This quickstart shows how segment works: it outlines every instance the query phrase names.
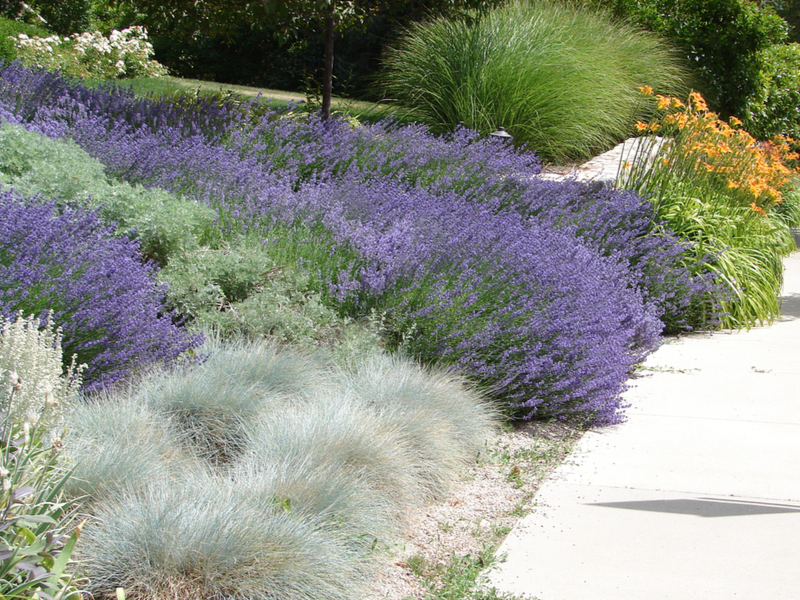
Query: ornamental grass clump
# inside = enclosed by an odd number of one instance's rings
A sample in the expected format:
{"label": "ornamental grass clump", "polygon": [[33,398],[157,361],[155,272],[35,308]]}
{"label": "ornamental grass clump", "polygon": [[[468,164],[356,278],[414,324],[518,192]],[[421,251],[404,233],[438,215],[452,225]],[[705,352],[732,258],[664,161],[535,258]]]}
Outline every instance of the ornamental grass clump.
{"label": "ornamental grass clump", "polygon": [[137,493],[123,494],[98,506],[95,512],[97,523],[86,528],[80,558],[89,581],[86,591],[97,596],[113,596],[115,588],[123,587],[129,599],[161,598],[165,600],[204,598],[299,600],[348,600],[363,596],[366,579],[363,552],[350,547],[339,533],[316,520],[287,510],[270,494],[259,495],[247,494],[226,478],[215,475],[193,474],[181,480],[155,481]]}
{"label": "ornamental grass clump", "polygon": [[473,460],[484,450],[488,434],[499,422],[498,412],[479,391],[453,372],[424,369],[410,359],[397,355],[391,356],[377,354],[363,358],[345,379],[347,388],[379,415],[380,419],[400,431],[404,442],[412,448],[408,468],[417,473],[426,497],[440,500],[469,461]]}
{"label": "ornamental grass clump", "polygon": [[411,27],[394,47],[386,52],[382,85],[387,95],[400,100],[434,128],[450,131],[460,123],[487,134],[501,126],[513,135],[515,143],[524,144],[550,162],[587,157],[604,151],[625,138],[642,109],[636,94],[637,86],[649,84],[661,91],[682,91],[687,74],[677,52],[656,36],[620,22],[615,22],[602,13],[565,3],[520,1],[494,8],[484,15],[467,20],[434,19]]}
{"label": "ornamental grass clump", "polygon": [[85,503],[96,503],[123,492],[133,492],[141,490],[154,481],[180,478],[195,467],[194,456],[186,450],[188,442],[166,414],[156,411],[128,387],[111,393],[104,393],[71,407],[66,419],[66,425],[69,432],[69,443],[64,452],[65,459],[72,469],[72,475],[65,485],[65,491],[70,497],[83,499]]}
{"label": "ornamental grass clump", "polygon": [[[446,492],[457,471],[474,460],[495,427],[496,413],[474,389],[452,374],[423,370],[408,359],[375,357],[352,370],[334,365],[329,354],[302,355],[265,340],[235,343],[211,340],[208,361],[187,373],[174,370],[145,377],[143,386],[114,391],[102,400],[85,404],[70,417],[72,435],[84,438],[69,455],[82,479],[69,492],[88,492],[93,520],[87,527],[79,555],[90,593],[103,597],[124,586],[128,598],[251,598],[299,600],[336,600],[363,597],[379,549],[395,540],[409,508]],[[184,387],[188,377],[201,389],[216,381],[218,411],[196,411],[190,424],[169,401],[170,389]],[[194,460],[204,449],[193,434],[198,431],[220,432],[223,406],[228,425],[246,435],[233,434],[240,448],[225,461]]]}
{"label": "ornamental grass clump", "polygon": [[796,249],[785,221],[777,214],[784,195],[792,191],[797,176],[786,163],[797,158],[790,148],[791,140],[779,137],[767,142],[758,142],[741,127],[741,121],[732,116],[727,123],[708,109],[701,95],[692,92],[686,102],[670,96],[653,95],[651,89],[643,88],[644,95],[651,98],[661,115],[650,123],[638,122],[639,131],[668,136],[649,160],[634,159],[631,164],[622,165],[618,183],[648,197],[653,204],[658,218],[663,220],[675,234],[692,243],[690,260],[701,263],[700,268],[710,270],[726,290],[721,302],[725,313],[723,326],[738,328],[768,323],[779,315],[779,294],[782,281],[782,257]]}
{"label": "ornamental grass clump", "polygon": [[162,374],[152,374],[142,382],[138,394],[153,410],[170,417],[181,437],[191,443],[186,448],[215,465],[228,463],[243,452],[248,440],[247,435],[248,427],[265,410],[274,410],[294,398],[324,385],[326,378],[323,369],[307,355],[282,349],[274,342],[253,342],[241,341],[228,344],[212,341],[203,348],[209,354],[203,363],[187,369],[166,371]]}
{"label": "ornamental grass clump", "polygon": [[201,343],[201,337],[189,334],[173,323],[170,314],[164,312],[162,296],[153,279],[153,268],[141,262],[135,242],[113,237],[113,229],[103,224],[97,213],[78,207],[57,207],[38,198],[26,198],[3,190],[0,194],[0,312],[7,317],[20,311],[42,318],[51,313],[52,322],[61,329],[64,354],[68,362],[74,354],[78,363],[87,365],[84,375],[84,389],[94,390],[131,377],[149,365],[174,363]]}
{"label": "ornamental grass clump", "polygon": [[319,471],[359,473],[377,495],[394,500],[399,514],[406,507],[420,503],[425,497],[420,481],[412,470],[413,458],[412,449],[405,444],[401,432],[382,419],[358,399],[336,390],[315,394],[303,402],[264,412],[257,421],[248,424],[248,449],[242,460],[251,469],[260,464],[279,465],[282,470],[299,469],[310,473]]}

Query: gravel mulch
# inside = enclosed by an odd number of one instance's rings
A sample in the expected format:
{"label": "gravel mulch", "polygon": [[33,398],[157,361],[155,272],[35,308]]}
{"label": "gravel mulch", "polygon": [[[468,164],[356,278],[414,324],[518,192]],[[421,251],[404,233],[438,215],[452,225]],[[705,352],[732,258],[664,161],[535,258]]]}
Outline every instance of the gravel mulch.
{"label": "gravel mulch", "polygon": [[447,566],[454,556],[478,555],[487,546],[496,548],[515,523],[528,513],[535,493],[547,478],[566,458],[583,433],[583,428],[566,423],[524,422],[497,433],[473,466],[463,473],[457,485],[445,501],[424,506],[410,515],[403,540],[389,550],[374,587],[374,593],[366,600],[396,600],[419,599],[425,596],[424,578],[433,576]]}

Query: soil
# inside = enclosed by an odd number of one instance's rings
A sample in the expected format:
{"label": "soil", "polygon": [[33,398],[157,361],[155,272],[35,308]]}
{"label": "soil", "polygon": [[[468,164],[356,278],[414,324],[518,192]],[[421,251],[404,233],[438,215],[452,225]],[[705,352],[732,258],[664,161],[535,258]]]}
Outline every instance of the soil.
{"label": "soil", "polygon": [[566,458],[585,430],[569,423],[549,422],[524,422],[499,432],[490,440],[474,465],[462,473],[458,483],[444,501],[422,507],[410,514],[403,539],[387,551],[387,559],[381,566],[370,600],[403,600],[423,598],[428,591],[426,584],[445,568],[454,556],[477,555],[486,548],[496,548],[515,524],[529,512],[536,492],[548,477]]}

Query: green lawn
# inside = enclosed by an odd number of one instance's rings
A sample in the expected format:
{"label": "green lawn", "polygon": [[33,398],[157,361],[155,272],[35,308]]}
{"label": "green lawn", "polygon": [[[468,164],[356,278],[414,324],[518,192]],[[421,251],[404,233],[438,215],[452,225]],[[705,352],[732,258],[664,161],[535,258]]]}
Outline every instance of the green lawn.
{"label": "green lawn", "polygon": [[[294,92],[229,84],[168,76],[156,78],[143,77],[124,80],[118,83],[124,87],[131,87],[137,95],[151,94],[157,97],[182,93],[188,93],[202,95],[223,94],[251,98],[259,95],[277,105],[283,105],[293,102],[308,102],[306,95]],[[400,121],[411,121],[407,111],[389,101],[377,103],[361,101],[338,97],[332,97],[332,108],[334,112],[345,113],[364,121],[372,122],[390,116]]]}

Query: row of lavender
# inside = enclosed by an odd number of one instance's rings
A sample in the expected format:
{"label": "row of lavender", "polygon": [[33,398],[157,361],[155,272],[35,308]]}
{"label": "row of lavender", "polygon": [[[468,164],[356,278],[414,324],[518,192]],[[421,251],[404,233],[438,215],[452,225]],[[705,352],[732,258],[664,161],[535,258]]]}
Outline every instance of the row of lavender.
{"label": "row of lavender", "polygon": [[[295,259],[308,270],[328,304],[353,317],[377,309],[388,313],[396,330],[405,334],[405,349],[422,360],[453,365],[493,390],[493,394],[521,418],[581,413],[597,424],[619,420],[619,395],[633,366],[656,347],[661,331],[708,325],[716,316],[713,282],[689,272],[682,261],[684,245],[654,220],[651,205],[631,193],[607,191],[576,183],[553,183],[534,178],[541,166],[536,156],[462,129],[449,138],[434,137],[421,127],[384,124],[354,127],[345,121],[325,121],[284,110],[266,110],[262,105],[140,99],[113,87],[91,90],[58,76],[10,65],[0,70],[0,117],[51,137],[69,137],[106,165],[107,173],[130,182],[162,187],[215,208],[222,237],[257,234],[268,240],[272,232],[301,227],[315,236],[299,246]],[[146,321],[166,322],[170,315],[143,311],[137,326],[140,361],[166,358],[155,353],[164,334]],[[14,310],[14,287],[27,280],[3,276],[0,306],[5,314]],[[2,269],[12,269],[17,250],[0,247]],[[116,276],[130,277],[130,268],[119,265]],[[197,342],[183,335],[183,351]],[[125,375],[117,372],[105,384]]]}

